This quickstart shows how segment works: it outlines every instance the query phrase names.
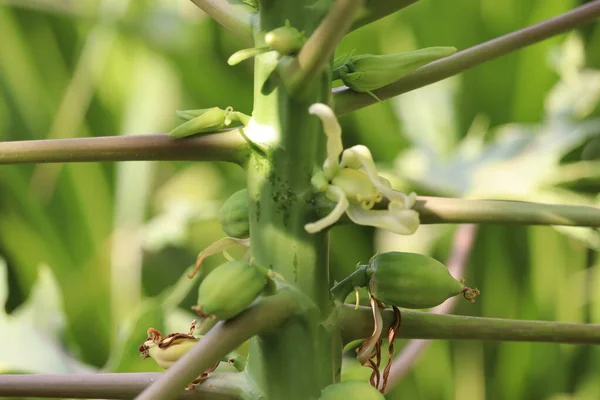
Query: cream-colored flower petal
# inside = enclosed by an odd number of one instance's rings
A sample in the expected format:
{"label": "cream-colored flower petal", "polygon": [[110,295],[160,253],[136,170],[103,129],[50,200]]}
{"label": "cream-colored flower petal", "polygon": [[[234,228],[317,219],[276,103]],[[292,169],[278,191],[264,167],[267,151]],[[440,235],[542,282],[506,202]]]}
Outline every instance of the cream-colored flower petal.
{"label": "cream-colored flower petal", "polygon": [[366,210],[357,204],[350,204],[346,212],[350,219],[355,223],[361,225],[366,225],[388,230],[395,233],[405,235],[413,234],[417,229],[420,223],[419,215],[416,211],[404,208],[402,203],[392,202],[393,206],[386,210]]}
{"label": "cream-colored flower petal", "polygon": [[342,131],[336,116],[332,109],[326,105],[321,103],[314,103],[309,108],[309,113],[317,116],[321,119],[324,131],[327,136],[327,161],[324,167],[325,176],[329,179],[331,179],[339,167],[339,158],[343,150],[343,146],[341,138]]}
{"label": "cream-colored flower petal", "polygon": [[369,150],[365,145],[356,145],[343,151],[341,166],[344,167],[356,168],[359,164],[369,177],[374,186],[386,197],[391,201],[398,201],[406,205],[411,204],[405,208],[410,208],[414,204],[414,200],[411,200],[411,196],[416,196],[414,193],[408,196],[401,192],[392,189],[388,181],[379,176],[377,172],[376,167]]}
{"label": "cream-colored flower petal", "polygon": [[320,231],[331,225],[335,224],[348,208],[349,203],[343,190],[335,186],[330,185],[327,190],[327,196],[338,201],[334,209],[325,217],[317,221],[305,225],[305,230],[310,233],[315,233]]}

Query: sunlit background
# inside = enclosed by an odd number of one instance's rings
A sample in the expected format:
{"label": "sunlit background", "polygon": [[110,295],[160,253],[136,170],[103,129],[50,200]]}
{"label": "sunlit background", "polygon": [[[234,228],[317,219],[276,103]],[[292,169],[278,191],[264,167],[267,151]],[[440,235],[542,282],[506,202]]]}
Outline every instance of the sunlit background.
{"label": "sunlit background", "polygon": [[[55,373],[99,371],[124,372],[159,371],[152,361],[140,359],[137,349],[149,326],[169,332],[187,331],[198,283],[180,279],[201,249],[224,235],[215,216],[223,200],[245,186],[243,170],[225,163],[129,162],[0,166],[0,303],[7,305],[0,310],[0,372]],[[436,84],[367,108],[342,119],[345,146],[365,143],[396,187],[427,195],[507,199],[573,204],[600,205],[600,26],[597,22],[571,34],[559,36]],[[0,0],[0,141],[159,133],[175,127],[175,110],[231,106],[250,115],[252,109],[252,62],[229,67],[225,60],[244,45],[186,0]],[[586,228],[485,226],[479,229],[465,278],[483,291],[474,306],[463,301],[454,312],[479,316],[600,323],[600,265],[594,249],[600,249],[600,233]],[[429,348],[388,398],[408,400],[493,399],[600,399],[600,348],[549,344],[438,341]],[[459,50],[559,14],[584,2],[571,0],[421,0],[418,4],[348,35],[338,53],[393,53],[431,46],[456,46]],[[445,262],[452,242],[454,226],[423,226],[412,238],[355,226],[342,226],[332,230],[332,279],[341,279],[379,250],[406,250],[427,253]],[[357,369],[349,360],[345,374],[369,376],[369,369]],[[208,260],[203,275],[225,260],[217,255]]]}

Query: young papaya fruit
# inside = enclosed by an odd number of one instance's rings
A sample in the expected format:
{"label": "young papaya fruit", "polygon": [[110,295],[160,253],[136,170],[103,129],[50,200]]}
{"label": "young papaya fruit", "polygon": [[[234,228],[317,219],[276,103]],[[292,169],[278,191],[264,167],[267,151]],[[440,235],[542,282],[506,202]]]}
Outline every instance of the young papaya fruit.
{"label": "young papaya fruit", "polygon": [[386,304],[407,308],[417,309],[435,307],[449,298],[462,293],[470,301],[479,294],[478,290],[465,287],[463,283],[452,277],[445,266],[437,260],[422,254],[399,252],[389,252],[375,255],[366,270],[369,291],[374,298]]}
{"label": "young papaya fruit", "polygon": [[227,320],[233,318],[247,308],[261,293],[266,288],[269,279],[266,272],[260,267],[245,261],[232,261],[221,265],[209,273],[200,285],[198,293],[198,304],[194,309],[201,317],[214,317],[219,320]]}
{"label": "young papaya fruit", "polygon": [[222,228],[228,236],[240,239],[249,237],[249,214],[248,193],[248,189],[243,189],[230,196],[223,204],[219,212],[219,217]]}
{"label": "young papaya fruit", "polygon": [[375,388],[366,382],[355,380],[350,380],[333,384],[326,387],[322,392],[319,400],[385,400],[385,397]]}

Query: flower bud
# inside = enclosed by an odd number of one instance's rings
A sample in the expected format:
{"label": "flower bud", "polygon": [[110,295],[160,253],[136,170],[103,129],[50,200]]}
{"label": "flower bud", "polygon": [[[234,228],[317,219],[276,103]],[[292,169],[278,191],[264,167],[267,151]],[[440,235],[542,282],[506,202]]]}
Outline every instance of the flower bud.
{"label": "flower bud", "polygon": [[366,54],[355,56],[343,56],[336,59],[334,65],[334,79],[340,78],[345,85],[357,92],[368,92],[380,88],[393,82],[412,71],[424,65],[439,59],[451,55],[456,52],[456,48],[452,47],[431,47],[409,52],[385,55],[378,55]]}
{"label": "flower bud", "polygon": [[287,55],[295,53],[303,46],[306,41],[304,34],[290,25],[289,21],[286,21],[286,25],[275,29],[269,32],[265,36],[265,42],[271,49],[276,51],[281,55]]}
{"label": "flower bud", "polygon": [[[168,133],[170,137],[181,138],[195,134],[218,131],[231,124],[233,120],[229,117],[233,110],[230,106],[224,110],[218,107],[214,107],[207,109],[182,111],[178,113],[178,116],[188,120]],[[193,115],[198,114],[197,117]]]}

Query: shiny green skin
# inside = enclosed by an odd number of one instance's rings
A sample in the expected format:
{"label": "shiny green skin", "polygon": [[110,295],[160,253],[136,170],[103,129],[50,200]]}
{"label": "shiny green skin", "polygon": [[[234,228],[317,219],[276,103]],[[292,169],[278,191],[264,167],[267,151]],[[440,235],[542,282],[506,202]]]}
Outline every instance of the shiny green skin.
{"label": "shiny green skin", "polygon": [[246,309],[261,293],[264,289],[267,283],[267,277],[259,268],[243,261],[232,261],[221,265],[209,273],[209,274],[202,282],[199,288],[198,297],[198,305],[202,313],[208,315],[213,315],[219,320],[227,320],[234,317]]}
{"label": "shiny green skin", "polygon": [[235,193],[226,200],[219,212],[219,217],[222,228],[228,236],[236,238],[245,238],[249,237],[249,215],[248,192],[246,188]]}
{"label": "shiny green skin", "polygon": [[449,298],[462,293],[464,287],[462,283],[453,278],[443,264],[432,258],[421,254],[398,252],[389,252],[376,255],[370,263],[366,272],[369,277],[369,290],[374,297],[385,304],[414,309],[430,308],[440,304]]}
{"label": "shiny green skin", "polygon": [[327,386],[322,392],[319,400],[385,400],[385,396],[367,382],[354,380],[350,380]]}

